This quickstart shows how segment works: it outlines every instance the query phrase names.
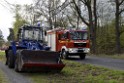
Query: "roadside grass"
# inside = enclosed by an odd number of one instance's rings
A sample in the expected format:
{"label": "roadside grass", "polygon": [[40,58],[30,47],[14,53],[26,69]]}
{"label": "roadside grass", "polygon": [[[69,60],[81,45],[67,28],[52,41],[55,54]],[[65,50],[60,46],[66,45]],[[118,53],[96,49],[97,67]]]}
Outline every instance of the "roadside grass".
{"label": "roadside grass", "polygon": [[31,78],[34,83],[123,83],[124,81],[124,71],[120,71],[112,70],[106,68],[100,67],[96,67],[91,65],[83,64],[76,62],[75,62],[64,60],[64,62],[66,65],[64,69],[59,73],[27,73],[26,75]]}
{"label": "roadside grass", "polygon": [[[34,83],[123,83],[124,81],[124,71],[118,71],[105,68],[101,67],[97,67],[90,65],[86,64],[82,64],[80,63],[67,60],[63,60],[63,61],[66,65],[60,73],[44,73],[40,72],[36,73],[22,73],[25,75],[29,77],[33,82]],[[4,75],[2,71],[0,71],[0,83],[7,83],[7,82]],[[0,61],[5,61],[5,55],[4,57],[5,53],[4,52],[0,52]]]}
{"label": "roadside grass", "polygon": [[7,76],[3,76],[5,75],[0,69],[0,83],[8,83],[8,81],[6,77]]}
{"label": "roadside grass", "polygon": [[[8,81],[5,75],[0,68],[0,83],[8,83]],[[0,61],[4,62],[5,60],[5,52],[4,51],[0,51]]]}
{"label": "roadside grass", "polygon": [[103,57],[116,59],[124,59],[124,54],[118,54],[110,55],[102,54],[92,55],[91,53],[91,56]]}
{"label": "roadside grass", "polygon": [[5,52],[4,51],[0,51],[0,61],[5,62]]}

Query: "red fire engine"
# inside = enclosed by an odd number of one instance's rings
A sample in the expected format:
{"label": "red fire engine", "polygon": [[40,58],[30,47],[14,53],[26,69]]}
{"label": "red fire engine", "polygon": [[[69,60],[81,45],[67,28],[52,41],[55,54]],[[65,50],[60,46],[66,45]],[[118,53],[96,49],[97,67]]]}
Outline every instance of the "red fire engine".
{"label": "red fire engine", "polygon": [[85,59],[86,54],[90,52],[90,42],[88,38],[88,34],[87,30],[49,30],[48,32],[47,30],[46,41],[48,42],[48,46],[50,46],[52,51],[56,51],[60,52],[62,57],[66,59],[70,56],[78,56],[76,55],[80,56],[80,59]]}

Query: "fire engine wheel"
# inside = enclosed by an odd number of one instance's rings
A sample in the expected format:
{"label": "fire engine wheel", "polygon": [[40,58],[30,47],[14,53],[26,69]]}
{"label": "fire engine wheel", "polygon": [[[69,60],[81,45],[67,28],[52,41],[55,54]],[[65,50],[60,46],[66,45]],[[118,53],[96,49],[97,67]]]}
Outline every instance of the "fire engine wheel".
{"label": "fire engine wheel", "polygon": [[22,62],[21,58],[20,51],[17,51],[17,53],[15,63],[15,68],[14,68],[16,72],[21,72],[22,70]]}
{"label": "fire engine wheel", "polygon": [[87,54],[81,54],[80,57],[80,59],[83,59],[81,60],[85,59],[86,55]]}
{"label": "fire engine wheel", "polygon": [[62,50],[62,58],[64,59],[68,59],[68,55],[66,51],[64,50]]}
{"label": "fire engine wheel", "polygon": [[14,60],[15,62],[14,58],[15,60],[12,50],[9,50],[8,55],[8,62],[7,63],[9,68],[14,68]]}

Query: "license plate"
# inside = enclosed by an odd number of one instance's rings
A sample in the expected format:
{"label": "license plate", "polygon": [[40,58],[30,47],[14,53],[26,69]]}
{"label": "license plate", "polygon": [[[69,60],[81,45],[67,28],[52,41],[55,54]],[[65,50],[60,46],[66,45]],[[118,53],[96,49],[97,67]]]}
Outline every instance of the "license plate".
{"label": "license plate", "polygon": [[83,52],[83,50],[78,50],[78,52]]}

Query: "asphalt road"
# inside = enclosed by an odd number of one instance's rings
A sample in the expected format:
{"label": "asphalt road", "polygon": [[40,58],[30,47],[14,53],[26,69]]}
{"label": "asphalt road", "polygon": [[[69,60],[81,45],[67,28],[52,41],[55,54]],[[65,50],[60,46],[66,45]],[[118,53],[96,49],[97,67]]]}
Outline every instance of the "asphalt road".
{"label": "asphalt road", "polygon": [[91,64],[97,66],[101,66],[107,68],[116,70],[120,70],[124,71],[124,60],[116,59],[106,58],[91,56],[87,56],[85,60],[80,60],[79,57],[71,57],[70,60],[76,61],[82,63]]}
{"label": "asphalt road", "polygon": [[27,77],[26,76],[24,73],[18,73],[13,70],[15,69],[10,69],[5,65],[1,62],[0,63],[0,68],[4,73],[8,79],[9,83],[31,83],[31,80]]}

